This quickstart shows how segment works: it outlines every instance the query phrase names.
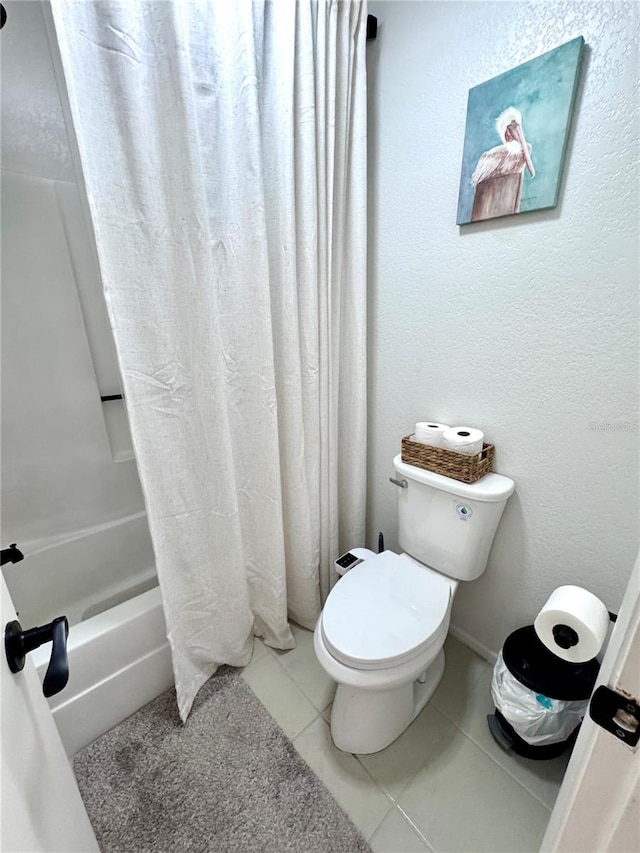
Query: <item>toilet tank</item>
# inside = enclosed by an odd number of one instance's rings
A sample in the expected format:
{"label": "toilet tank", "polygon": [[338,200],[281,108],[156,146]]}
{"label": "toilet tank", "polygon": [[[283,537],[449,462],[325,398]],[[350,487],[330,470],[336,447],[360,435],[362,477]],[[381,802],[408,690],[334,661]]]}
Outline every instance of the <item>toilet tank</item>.
{"label": "toilet tank", "polygon": [[464,483],[402,462],[398,454],[393,460],[398,480],[406,480],[406,488],[397,486],[399,525],[399,543],[403,551],[435,570],[452,578],[469,581],[479,577],[486,567],[491,546],[507,500],[514,491],[515,485],[511,479],[491,472],[472,484]]}

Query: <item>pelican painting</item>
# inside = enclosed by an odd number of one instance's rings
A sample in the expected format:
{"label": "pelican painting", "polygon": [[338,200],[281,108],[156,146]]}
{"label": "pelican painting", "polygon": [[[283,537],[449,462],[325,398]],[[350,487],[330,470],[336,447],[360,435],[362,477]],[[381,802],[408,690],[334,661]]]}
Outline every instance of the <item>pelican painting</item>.
{"label": "pelican painting", "polygon": [[513,107],[509,107],[496,119],[496,129],[502,141],[501,145],[493,147],[482,154],[471,177],[471,183],[475,189],[471,221],[476,221],[520,212],[520,206],[525,167],[531,177],[536,177],[531,155],[531,146],[526,140],[523,129],[521,113]]}
{"label": "pelican painting", "polygon": [[557,206],[564,159],[573,108],[584,39],[580,37],[471,89],[469,93],[457,221],[459,225]]}

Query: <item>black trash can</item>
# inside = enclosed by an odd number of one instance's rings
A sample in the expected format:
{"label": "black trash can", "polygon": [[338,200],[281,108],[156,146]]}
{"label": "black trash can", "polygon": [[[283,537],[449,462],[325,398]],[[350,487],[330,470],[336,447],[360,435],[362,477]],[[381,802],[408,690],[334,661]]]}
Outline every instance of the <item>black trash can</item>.
{"label": "black trash can", "polygon": [[[495,713],[486,717],[492,736],[503,749],[514,752],[524,757],[537,760],[556,758],[575,743],[582,717],[580,710],[583,702],[585,711],[599,671],[599,662],[595,658],[583,663],[570,663],[556,656],[539,639],[533,625],[517,629],[506,640],[495,670],[492,691],[497,706]],[[506,679],[502,679],[502,688],[498,686],[497,675],[503,664],[517,684],[509,680],[512,686],[523,686],[513,696],[505,697],[501,707],[500,689],[505,690]],[[546,713],[550,727],[571,728],[560,737],[552,732],[531,736],[532,726],[539,725],[544,730]],[[537,724],[531,724],[531,715],[526,716],[535,705]],[[522,702],[522,715],[518,713],[518,701]],[[551,713],[556,714],[555,719],[551,720]],[[517,722],[520,716],[523,722]]]}

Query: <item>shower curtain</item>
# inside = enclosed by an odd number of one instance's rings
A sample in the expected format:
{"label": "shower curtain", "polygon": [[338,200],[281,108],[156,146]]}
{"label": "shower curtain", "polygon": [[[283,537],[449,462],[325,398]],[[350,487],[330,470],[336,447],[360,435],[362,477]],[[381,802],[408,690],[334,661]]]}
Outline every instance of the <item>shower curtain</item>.
{"label": "shower curtain", "polygon": [[332,582],[331,565],[341,549],[364,543],[366,408],[365,319],[366,161],[365,2],[325,0],[212,0],[205,2],[84,2],[53,0],[52,6],[88,202],[153,542],[172,652],[180,715],[185,721],[197,691],[220,664],[243,665],[250,659],[253,633],[278,649],[294,646],[287,617],[311,629]]}

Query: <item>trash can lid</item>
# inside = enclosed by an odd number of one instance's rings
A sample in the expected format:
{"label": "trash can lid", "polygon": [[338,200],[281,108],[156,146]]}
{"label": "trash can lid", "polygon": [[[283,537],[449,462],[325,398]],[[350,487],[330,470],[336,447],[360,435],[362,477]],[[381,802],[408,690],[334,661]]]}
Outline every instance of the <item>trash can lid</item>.
{"label": "trash can lid", "polygon": [[594,688],[600,665],[596,658],[580,664],[567,662],[553,654],[539,639],[532,624],[514,631],[505,641],[503,649],[503,657],[505,664],[513,676],[531,690],[551,698],[568,701],[584,700],[589,698]]}

